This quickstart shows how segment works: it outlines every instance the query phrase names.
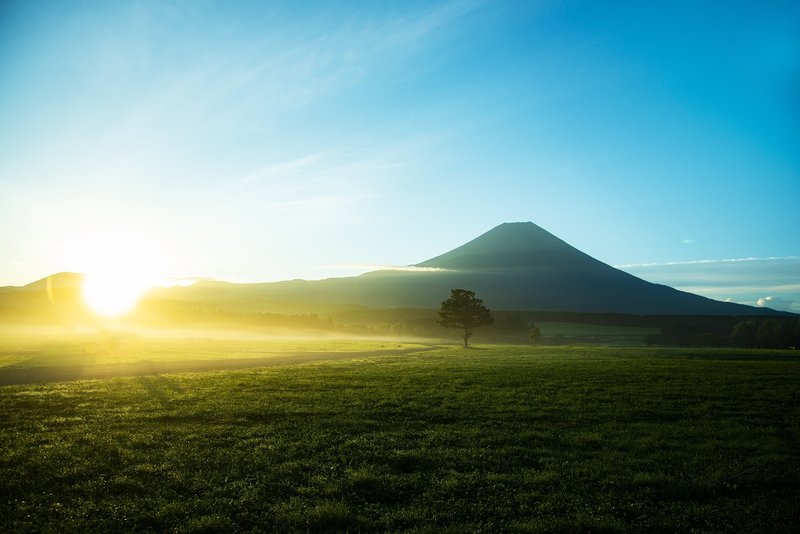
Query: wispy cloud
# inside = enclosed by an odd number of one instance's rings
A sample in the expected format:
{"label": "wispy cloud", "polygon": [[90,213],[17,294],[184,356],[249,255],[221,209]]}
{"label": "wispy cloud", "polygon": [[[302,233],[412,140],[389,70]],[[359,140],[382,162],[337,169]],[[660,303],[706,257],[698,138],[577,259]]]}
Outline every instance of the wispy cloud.
{"label": "wispy cloud", "polygon": [[266,164],[219,188],[217,194],[237,207],[260,213],[272,220],[294,221],[305,225],[315,222],[352,221],[364,216],[367,210],[361,209],[369,201],[382,195],[383,186],[400,165],[390,153],[380,151],[370,152],[365,149],[353,149],[343,148],[308,154],[292,159]]}
{"label": "wispy cloud", "polygon": [[267,181],[271,182],[278,181],[285,181],[287,178],[296,176],[300,172],[313,168],[315,164],[319,163],[325,154],[321,152],[319,153],[311,154],[294,159],[266,165],[244,176],[237,181],[235,187],[239,189],[244,188],[254,182]]}
{"label": "wispy cloud", "polygon": [[681,285],[678,289],[704,294],[711,294],[722,295],[736,292],[759,293],[757,294],[770,293],[784,293],[795,292],[800,293],[800,284],[774,285],[770,285],[766,284],[733,285],[721,286],[695,285]]}
{"label": "wispy cloud", "polygon": [[[294,111],[341,90],[356,85],[388,65],[404,62],[448,39],[458,36],[467,27],[461,23],[481,7],[484,2],[459,0],[431,4],[426,2],[422,8],[409,8],[395,13],[331,7],[328,19],[309,20],[303,27],[282,26],[278,19],[266,16],[264,32],[232,32],[221,36],[224,46],[209,45],[199,46],[197,42],[170,43],[170,48],[191,47],[194,57],[161,79],[143,99],[134,116],[162,119],[164,114],[201,117],[205,123],[230,126],[239,122],[253,128],[269,128],[283,111]],[[169,25],[176,21],[153,18],[153,25]],[[162,51],[156,47],[149,47],[154,60]]]}
{"label": "wispy cloud", "polygon": [[384,33],[383,42],[385,47],[391,47],[414,48],[418,47],[434,34],[447,28],[452,30],[451,25],[455,22],[481,7],[486,2],[469,0],[449,1],[439,5],[435,5],[426,12],[408,17],[400,18],[390,22],[387,26],[390,31]]}
{"label": "wispy cloud", "polygon": [[785,256],[781,257],[752,257],[742,258],[720,259],[707,259],[683,261],[658,262],[650,263],[639,263],[615,265],[614,267],[621,269],[674,266],[689,265],[702,265],[727,264],[749,262],[762,262],[787,261],[795,261],[800,260],[800,256]]}
{"label": "wispy cloud", "polygon": [[383,270],[407,272],[451,272],[447,269],[430,267],[421,267],[409,265],[400,266],[396,265],[364,264],[354,264],[339,264],[322,266],[325,269],[330,269],[354,271],[365,271],[363,272]]}
{"label": "wispy cloud", "polygon": [[643,263],[622,265],[617,267],[652,282],[661,283],[686,291],[721,300],[727,300],[755,306],[764,306],[785,311],[800,312],[800,256],[783,256],[781,257],[757,257],[679,261],[656,263]]}
{"label": "wispy cloud", "polygon": [[156,285],[162,287],[187,287],[201,281],[215,281],[215,278],[206,276],[168,276],[159,280]]}

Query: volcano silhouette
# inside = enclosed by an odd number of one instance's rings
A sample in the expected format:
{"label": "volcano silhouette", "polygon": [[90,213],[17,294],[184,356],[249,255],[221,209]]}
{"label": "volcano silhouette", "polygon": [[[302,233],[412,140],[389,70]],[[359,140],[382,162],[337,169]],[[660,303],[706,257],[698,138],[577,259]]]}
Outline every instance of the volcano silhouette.
{"label": "volcano silhouette", "polygon": [[570,270],[587,271],[605,268],[616,270],[576,249],[545,230],[530,222],[523,223],[505,223],[498,226],[475,239],[451,251],[416,265],[420,267],[435,268],[457,271],[494,271],[537,272]]}
{"label": "volcano silhouette", "polygon": [[641,315],[742,315],[781,314],[773,310],[717,301],[646,281],[612,267],[587,255],[531,222],[502,224],[471,241],[444,254],[412,266],[413,271],[380,270],[353,277],[311,281],[298,280],[260,284],[198,283],[194,290],[203,292],[203,298],[224,298],[235,290],[251,299],[288,300],[350,304],[384,308],[437,308],[454,287],[473,290],[491,309],[506,310],[617,313]]}

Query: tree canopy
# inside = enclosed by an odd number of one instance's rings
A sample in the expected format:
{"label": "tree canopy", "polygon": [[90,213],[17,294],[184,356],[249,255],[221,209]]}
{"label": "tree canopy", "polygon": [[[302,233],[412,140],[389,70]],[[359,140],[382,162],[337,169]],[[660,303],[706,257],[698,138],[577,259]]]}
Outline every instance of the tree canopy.
{"label": "tree canopy", "polygon": [[528,337],[532,344],[536,344],[540,340],[542,336],[540,328],[533,323],[529,323]]}
{"label": "tree canopy", "polygon": [[438,323],[447,328],[457,328],[463,330],[464,348],[468,347],[468,342],[475,328],[493,323],[494,319],[490,310],[483,305],[483,301],[475,296],[473,291],[462,289],[452,289],[450,297],[442,303],[439,315]]}

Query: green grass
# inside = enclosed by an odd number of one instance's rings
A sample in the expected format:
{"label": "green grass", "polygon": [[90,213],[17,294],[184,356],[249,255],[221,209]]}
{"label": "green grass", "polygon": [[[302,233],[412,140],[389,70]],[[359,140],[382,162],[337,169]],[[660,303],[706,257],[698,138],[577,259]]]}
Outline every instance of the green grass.
{"label": "green grass", "polygon": [[0,531],[164,531],[197,532],[259,531],[634,532],[797,532],[800,524],[800,363],[794,353],[610,348],[542,348],[499,346],[471,349],[441,348],[422,353],[238,371],[146,376],[0,388]]}
{"label": "green grass", "polygon": [[654,327],[624,326],[616,326],[560,322],[542,322],[537,324],[540,328],[543,335],[548,336],[555,336],[560,335],[574,337],[600,337],[615,338],[620,337],[641,339],[648,335],[654,335],[662,333],[660,328]]}
{"label": "green grass", "polygon": [[285,355],[289,353],[321,354],[366,353],[373,351],[404,350],[422,346],[416,343],[391,342],[383,340],[312,339],[276,338],[237,332],[216,332],[206,333],[202,330],[189,330],[170,337],[153,337],[130,332],[99,334],[95,332],[79,333],[61,333],[52,329],[33,329],[29,332],[14,329],[5,332],[0,329],[0,370],[52,367],[128,364],[147,362],[175,362],[259,358]]}

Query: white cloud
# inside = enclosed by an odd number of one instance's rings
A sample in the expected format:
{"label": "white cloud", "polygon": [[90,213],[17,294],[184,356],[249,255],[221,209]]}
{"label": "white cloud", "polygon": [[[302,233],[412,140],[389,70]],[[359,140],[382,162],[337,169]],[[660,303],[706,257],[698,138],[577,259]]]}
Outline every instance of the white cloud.
{"label": "white cloud", "polygon": [[793,306],[794,301],[789,299],[781,298],[773,296],[760,297],[756,302],[756,307],[765,307],[784,310],[790,310]]}

